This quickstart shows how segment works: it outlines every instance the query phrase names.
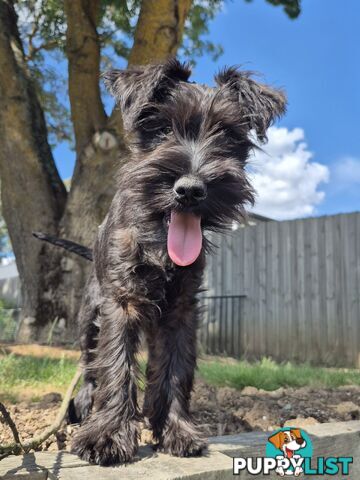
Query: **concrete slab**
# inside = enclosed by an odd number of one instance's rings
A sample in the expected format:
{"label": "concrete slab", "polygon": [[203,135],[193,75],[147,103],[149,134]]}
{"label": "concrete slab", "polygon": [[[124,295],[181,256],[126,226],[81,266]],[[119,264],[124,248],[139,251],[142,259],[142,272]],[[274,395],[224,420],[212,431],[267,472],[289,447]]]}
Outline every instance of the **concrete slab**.
{"label": "concrete slab", "polygon": [[80,460],[75,456],[66,452],[51,453],[39,452],[22,456],[11,456],[3,460],[0,464],[0,480],[24,478],[28,480],[49,480],[56,479],[67,480],[94,479],[98,480],[149,479],[165,480],[176,479],[195,478],[199,475],[207,475],[203,478],[216,479],[221,477],[226,472],[232,475],[232,461],[228,456],[216,451],[210,452],[201,457],[189,458],[178,458],[160,453],[154,453],[150,446],[140,447],[138,456],[133,463],[114,467],[104,467],[94,466]]}
{"label": "concrete slab", "polygon": [[[112,467],[105,467],[93,466],[66,452],[40,452],[32,453],[22,456],[10,456],[0,462],[0,480],[7,480],[78,480],[82,479],[91,480],[121,480],[125,479],[170,480],[182,479],[203,480],[218,480],[234,478],[232,471],[233,461],[232,456],[255,457],[264,456],[266,442],[269,435],[265,432],[252,432],[236,435],[209,438],[209,450],[204,456],[195,458],[178,458],[163,454],[154,452],[150,446],[141,447],[134,463]],[[322,456],[326,457],[353,456],[355,461],[351,467],[351,474],[347,476],[313,476],[317,478],[345,478],[351,480],[358,480],[360,476],[360,421],[338,423],[322,424],[310,426],[306,429],[312,440],[314,449],[314,457]],[[276,474],[264,476],[258,474],[256,478],[272,479],[279,478]],[[253,476],[242,473],[239,478],[246,479],[255,478]]]}

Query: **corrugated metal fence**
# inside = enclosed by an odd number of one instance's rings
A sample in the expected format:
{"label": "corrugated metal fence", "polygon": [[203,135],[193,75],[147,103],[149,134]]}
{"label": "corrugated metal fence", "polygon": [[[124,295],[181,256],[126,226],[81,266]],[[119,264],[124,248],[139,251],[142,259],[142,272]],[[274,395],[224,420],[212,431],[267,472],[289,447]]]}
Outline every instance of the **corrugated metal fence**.
{"label": "corrugated metal fence", "polygon": [[216,253],[209,257],[205,281],[208,297],[203,299],[206,309],[199,339],[207,353],[222,353],[252,359],[268,356],[280,361],[288,360],[328,365],[360,366],[360,213],[348,214],[280,222],[261,222],[254,226],[242,227],[226,236],[216,236],[213,240],[219,247]]}

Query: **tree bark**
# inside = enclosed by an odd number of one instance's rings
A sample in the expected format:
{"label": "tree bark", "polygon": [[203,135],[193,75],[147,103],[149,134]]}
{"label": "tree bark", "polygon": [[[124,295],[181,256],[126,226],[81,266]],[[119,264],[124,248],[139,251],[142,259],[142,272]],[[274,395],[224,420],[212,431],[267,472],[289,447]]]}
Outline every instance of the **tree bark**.
{"label": "tree bark", "polygon": [[[142,4],[134,36],[134,42],[129,57],[128,66],[149,64],[163,61],[175,55],[181,43],[184,31],[185,21],[191,8],[192,0],[144,0]],[[121,124],[121,117],[119,109],[114,109],[110,120],[112,124]]]}
{"label": "tree bark", "polygon": [[[45,340],[55,319],[62,319],[55,340],[73,340],[76,329],[76,318],[84,284],[90,265],[86,260],[39,243],[31,238],[31,231],[37,230],[60,235],[88,246],[92,246],[98,226],[103,220],[115,191],[115,179],[118,168],[127,158],[127,150],[123,134],[121,117],[117,109],[107,118],[102,104],[99,85],[100,65],[100,50],[97,28],[100,0],[64,0],[68,28],[66,47],[68,60],[70,101],[76,148],[76,166],[68,196],[56,169],[48,143],[44,118],[27,71],[21,42],[17,28],[13,2],[0,0],[0,96],[2,107],[0,114],[0,133],[5,140],[0,153],[0,167],[4,216],[8,226],[24,291],[24,315],[19,334],[20,341]],[[143,64],[163,60],[175,54],[181,42],[185,20],[192,0],[144,0],[142,4],[128,64]]]}
{"label": "tree bark", "polygon": [[141,10],[135,32],[134,39],[134,43],[129,58],[129,64],[134,65],[141,65],[153,62],[159,62],[169,57],[175,55],[181,42],[183,34],[185,21],[189,12],[191,5],[191,0],[147,0],[142,2]]}
{"label": "tree bark", "polygon": [[43,113],[36,96],[24,58],[24,54],[17,26],[17,18],[11,1],[0,1],[0,129],[1,133],[0,164],[2,207],[16,257],[22,287],[23,305],[23,329],[20,335],[20,340],[27,336],[31,340],[40,336],[41,329],[49,317],[54,317],[62,311],[61,306],[49,300],[52,296],[58,271],[53,264],[53,259],[45,247],[32,238],[31,231],[37,229],[57,234],[57,225],[64,209],[66,198],[66,190],[58,174],[47,139],[47,132]]}

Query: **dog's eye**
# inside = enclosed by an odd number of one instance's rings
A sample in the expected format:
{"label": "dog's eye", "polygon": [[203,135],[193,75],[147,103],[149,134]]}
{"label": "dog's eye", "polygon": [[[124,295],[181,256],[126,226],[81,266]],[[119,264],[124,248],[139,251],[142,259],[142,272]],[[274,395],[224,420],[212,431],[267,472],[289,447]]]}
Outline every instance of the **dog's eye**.
{"label": "dog's eye", "polygon": [[248,137],[241,128],[233,125],[230,125],[224,122],[220,122],[215,126],[214,133],[219,135],[226,140],[228,146],[236,148],[251,148],[252,144]]}
{"label": "dog's eye", "polygon": [[160,119],[156,117],[149,117],[142,119],[142,120],[139,125],[143,131],[148,132],[159,134],[166,134],[170,133],[171,129],[171,126]]}
{"label": "dog's eye", "polygon": [[142,128],[145,132],[154,134],[158,136],[162,135],[166,136],[171,133],[172,129],[170,125],[157,119],[149,119],[142,124]]}
{"label": "dog's eye", "polygon": [[160,134],[167,135],[171,133],[172,131],[172,129],[170,125],[164,125],[163,127],[158,130],[159,135]]}
{"label": "dog's eye", "polygon": [[170,133],[171,129],[171,125],[163,117],[158,110],[153,107],[149,107],[143,109],[143,110],[137,119],[137,127],[143,131],[149,133],[158,134],[166,134]]}
{"label": "dog's eye", "polygon": [[289,439],[287,437],[284,439],[284,443],[289,443]]}

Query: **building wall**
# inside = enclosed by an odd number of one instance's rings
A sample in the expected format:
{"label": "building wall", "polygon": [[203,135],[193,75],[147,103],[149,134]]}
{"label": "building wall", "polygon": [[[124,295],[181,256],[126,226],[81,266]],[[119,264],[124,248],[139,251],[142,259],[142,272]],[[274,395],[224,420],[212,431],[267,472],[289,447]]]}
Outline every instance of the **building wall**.
{"label": "building wall", "polygon": [[20,307],[21,303],[20,283],[15,261],[8,264],[0,266],[0,299],[4,300],[8,303],[17,307]]}

